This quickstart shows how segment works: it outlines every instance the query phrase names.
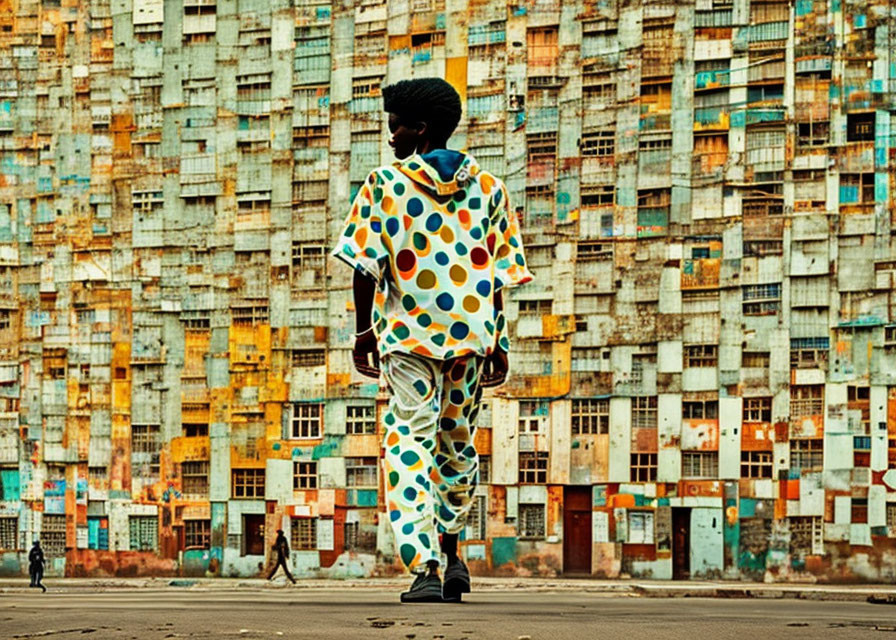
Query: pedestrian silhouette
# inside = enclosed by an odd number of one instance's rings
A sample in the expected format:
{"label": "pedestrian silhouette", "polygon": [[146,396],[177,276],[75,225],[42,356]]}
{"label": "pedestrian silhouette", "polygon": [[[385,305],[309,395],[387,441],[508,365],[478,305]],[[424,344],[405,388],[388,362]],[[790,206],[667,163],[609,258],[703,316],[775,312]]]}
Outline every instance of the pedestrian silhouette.
{"label": "pedestrian silhouette", "polygon": [[287,560],[289,557],[289,545],[282,529],[277,529],[277,537],[272,547],[277,555],[277,559],[276,563],[270,572],[267,579],[271,581],[278,569],[282,566],[287,576],[294,585],[296,581],[289,570]]}
{"label": "pedestrian silhouette", "polygon": [[39,540],[35,540],[32,548],[29,553],[29,571],[31,582],[29,587],[40,587],[44,592],[48,591],[42,583],[45,561],[44,554],[40,544]]}

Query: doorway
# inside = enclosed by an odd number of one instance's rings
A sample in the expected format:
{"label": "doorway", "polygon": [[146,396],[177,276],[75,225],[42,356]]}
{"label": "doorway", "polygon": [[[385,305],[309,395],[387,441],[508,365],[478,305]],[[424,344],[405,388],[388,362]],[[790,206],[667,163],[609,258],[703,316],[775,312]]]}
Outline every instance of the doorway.
{"label": "doorway", "polygon": [[265,551],[264,535],[265,525],[265,514],[244,514],[243,517],[243,555],[264,555]]}
{"label": "doorway", "polygon": [[563,553],[563,561],[564,575],[591,575],[592,553],[592,486],[569,486],[564,488]]}
{"label": "doorway", "polygon": [[673,531],[672,540],[673,580],[685,580],[690,578],[690,542],[689,537],[691,514],[691,509],[674,507],[672,511],[672,527]]}

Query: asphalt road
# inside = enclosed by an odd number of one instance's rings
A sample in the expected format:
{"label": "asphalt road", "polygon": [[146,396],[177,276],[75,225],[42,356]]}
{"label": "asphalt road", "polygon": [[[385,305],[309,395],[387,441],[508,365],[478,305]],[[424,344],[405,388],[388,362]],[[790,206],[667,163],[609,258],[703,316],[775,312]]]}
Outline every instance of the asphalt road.
{"label": "asphalt road", "polygon": [[621,639],[652,638],[692,640],[763,639],[896,638],[896,606],[849,602],[751,599],[654,598],[622,597],[610,594],[581,594],[566,592],[496,591],[468,595],[462,604],[400,605],[395,590],[365,588],[302,589],[202,591],[183,589],[58,592],[19,591],[0,595],[0,640],[40,638],[94,640],[243,638],[247,639],[308,638],[321,639],[372,638],[386,640],[521,640],[577,640],[581,638]]}

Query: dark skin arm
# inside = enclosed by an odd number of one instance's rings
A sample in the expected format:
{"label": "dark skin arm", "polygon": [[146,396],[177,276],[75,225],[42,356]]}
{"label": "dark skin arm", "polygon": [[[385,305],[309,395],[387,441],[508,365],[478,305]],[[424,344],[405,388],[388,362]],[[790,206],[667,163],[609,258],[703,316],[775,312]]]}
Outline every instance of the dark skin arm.
{"label": "dark skin arm", "polygon": [[[485,360],[480,380],[480,386],[485,388],[498,386],[504,383],[508,372],[508,354],[503,349],[496,347],[494,351]],[[495,308],[498,312],[503,311],[503,299],[502,292],[500,289],[495,292],[494,299]]]}
{"label": "dark skin arm", "polygon": [[376,286],[375,281],[355,269],[353,279],[353,292],[356,314],[355,324],[357,333],[353,349],[353,359],[356,370],[363,375],[374,378],[378,378],[380,372],[376,338],[371,325],[372,310]]}

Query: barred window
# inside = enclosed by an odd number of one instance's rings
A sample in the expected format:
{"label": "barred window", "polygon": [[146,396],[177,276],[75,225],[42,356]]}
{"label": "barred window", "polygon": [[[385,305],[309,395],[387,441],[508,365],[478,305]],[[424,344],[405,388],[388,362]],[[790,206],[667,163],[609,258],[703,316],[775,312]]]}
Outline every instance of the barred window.
{"label": "barred window", "polygon": [[521,300],[518,302],[519,308],[519,313],[522,315],[538,315],[536,316],[551,315],[553,302],[549,299],[530,299],[528,300]]}
{"label": "barred window", "polygon": [[156,424],[131,424],[131,446],[133,470],[135,475],[154,477],[158,476],[160,469],[160,456],[161,448],[160,425]]}
{"label": "barred window", "polygon": [[323,413],[323,405],[320,403],[294,403],[293,407],[291,437],[295,439],[312,439],[321,437]]}
{"label": "barred window", "polygon": [[210,520],[206,519],[199,519],[195,520],[184,520],[184,549],[208,549],[210,546],[210,535],[211,533]]}
{"label": "barred window", "polygon": [[297,368],[306,367],[322,366],[326,365],[326,353],[325,349],[297,349],[292,351],[292,366]]}
{"label": "barred window", "polygon": [[158,520],[157,516],[137,516],[131,515],[128,520],[129,522],[129,532],[130,550],[135,551],[155,551],[158,547]]}
{"label": "barred window", "polygon": [[65,555],[66,543],[66,516],[58,514],[44,514],[43,516],[40,537],[41,545],[47,558],[62,557]]}
{"label": "barred window", "polygon": [[796,517],[792,516],[788,518],[791,532],[790,545],[791,554],[797,557],[821,553],[823,546],[823,537],[822,518],[817,516],[804,516]]}
{"label": "barred window", "polygon": [[635,396],[631,398],[632,424],[632,428],[657,428],[657,396]]}
{"label": "barred window", "polygon": [[351,487],[377,487],[377,457],[345,457],[346,473],[346,486]]}
{"label": "barred window", "polygon": [[548,452],[519,452],[519,483],[524,484],[543,484],[547,482]]}
{"label": "barred window", "polygon": [[467,519],[467,525],[469,534],[466,539],[479,540],[486,540],[486,527],[487,519],[486,496],[482,495],[474,496],[472,506]]}
{"label": "barred window", "polygon": [[684,401],[682,404],[682,415],[684,419],[696,419],[711,420],[718,419],[718,400],[711,400],[709,401]]}
{"label": "barred window", "polygon": [[326,247],[319,244],[309,244],[297,242],[292,244],[292,264],[293,268],[299,270],[312,269],[319,270],[323,269],[326,263]]}
{"label": "barred window", "polygon": [[823,469],[823,439],[819,438],[814,438],[810,439],[790,439],[790,469],[793,471],[800,470]]}
{"label": "barred window", "polygon": [[486,484],[490,483],[491,471],[491,455],[478,455],[479,465],[479,484]]}
{"label": "barred window", "polygon": [[296,490],[313,489],[317,488],[317,461],[301,461],[299,462],[294,462],[293,481],[293,488]]}
{"label": "barred window", "polygon": [[743,400],[743,422],[760,422],[767,423],[771,422],[772,408],[772,397],[745,397]]}
{"label": "barred window", "polygon": [[819,416],[824,414],[824,389],[823,385],[792,385],[790,389],[791,393],[790,406],[790,412],[791,418],[800,418],[810,416]]}
{"label": "barred window", "polygon": [[299,518],[293,518],[291,522],[291,546],[293,550],[315,550],[317,547],[317,519],[309,517],[301,517]]}
{"label": "barred window", "polygon": [[741,478],[773,478],[773,460],[771,451],[741,451]]}
{"label": "barred window", "polygon": [[258,498],[263,499],[265,492],[265,469],[254,468],[250,469],[232,469],[232,494],[234,499],[245,498]]}
{"label": "barred window", "polygon": [[711,344],[701,344],[699,345],[687,345],[684,349],[684,367],[717,367],[717,362],[718,346]]}
{"label": "barred window", "polygon": [[773,283],[769,284],[749,285],[743,287],[743,315],[748,316],[771,315],[776,313],[780,310],[781,300],[781,283]]}
{"label": "barred window", "polygon": [[580,145],[582,157],[615,157],[615,130],[609,129],[607,130],[595,131],[583,133]]}
{"label": "barred window", "polygon": [[630,457],[630,477],[632,482],[655,482],[657,477],[658,453],[633,453]]}
{"label": "barred window", "polygon": [[571,423],[573,435],[584,434],[607,434],[609,430],[609,399],[580,398],[572,400],[572,412]]}
{"label": "barred window", "polygon": [[376,434],[376,424],[375,407],[372,405],[350,405],[346,407],[346,433],[351,435]]}
{"label": "barred window", "polygon": [[718,477],[718,452],[714,451],[682,451],[682,477],[693,479],[714,479]]}
{"label": "barred window", "polygon": [[545,537],[545,506],[542,504],[519,504],[518,509],[519,516],[518,523],[518,534],[521,539],[541,539]]}
{"label": "barred window", "polygon": [[182,490],[185,495],[208,496],[209,490],[209,461],[189,461],[182,463],[181,467],[182,477]]}
{"label": "barred window", "polygon": [[18,518],[14,516],[4,516],[0,518],[0,549],[8,551],[18,550],[19,546],[18,541]]}
{"label": "barred window", "polygon": [[791,339],[791,368],[825,368],[828,360],[829,338],[823,337],[821,338],[811,338]]}

